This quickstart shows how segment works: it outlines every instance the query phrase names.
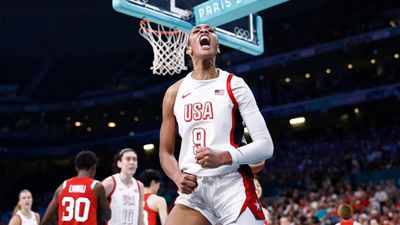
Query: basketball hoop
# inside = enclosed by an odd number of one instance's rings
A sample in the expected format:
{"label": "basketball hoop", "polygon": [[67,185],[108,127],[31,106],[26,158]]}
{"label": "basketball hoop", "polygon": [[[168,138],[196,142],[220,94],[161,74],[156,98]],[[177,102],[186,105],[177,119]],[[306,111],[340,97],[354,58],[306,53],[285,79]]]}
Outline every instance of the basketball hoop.
{"label": "basketball hoop", "polygon": [[139,33],[150,43],[153,49],[154,56],[153,65],[151,68],[154,74],[162,75],[179,73],[183,70],[187,70],[187,67],[185,65],[184,54],[188,39],[189,35],[186,33],[176,29],[169,28],[159,24],[157,24],[157,29],[153,29],[150,21],[146,20],[140,20],[140,26]]}

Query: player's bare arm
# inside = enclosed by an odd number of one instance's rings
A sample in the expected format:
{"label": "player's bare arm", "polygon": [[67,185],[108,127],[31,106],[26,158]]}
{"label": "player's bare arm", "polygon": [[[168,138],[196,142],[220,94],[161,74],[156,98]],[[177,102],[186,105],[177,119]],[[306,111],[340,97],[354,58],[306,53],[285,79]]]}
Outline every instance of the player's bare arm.
{"label": "player's bare arm", "polygon": [[166,200],[162,197],[154,195],[155,198],[154,198],[156,205],[156,211],[158,212],[160,219],[162,225],[164,225],[168,214],[167,211],[167,205]]}
{"label": "player's bare arm", "polygon": [[40,224],[41,218],[39,213],[35,213],[35,215],[39,224]]}
{"label": "player's bare arm", "polygon": [[144,218],[144,212],[143,214],[144,208],[143,204],[144,200],[144,186],[142,182],[138,181],[138,183],[140,188],[140,192],[139,209],[139,221],[138,219],[139,225],[145,225]]}
{"label": "player's bare arm", "polygon": [[157,212],[159,216],[161,224],[164,225],[165,222],[167,218],[168,214],[167,208],[167,204],[165,198],[162,197],[154,194],[149,197],[147,201],[148,205],[148,207],[152,210]]}
{"label": "player's bare arm", "polygon": [[60,192],[62,188],[62,185],[60,185],[56,190],[50,203],[43,217],[43,221],[42,219],[41,225],[50,225],[53,219],[53,216],[57,213],[58,207],[58,203],[57,199]]}
{"label": "player's bare arm", "polygon": [[186,174],[181,172],[177,161],[174,155],[175,142],[176,126],[176,121],[173,112],[175,100],[179,87],[183,80],[180,80],[169,88],[166,92],[163,101],[163,106],[162,111],[163,119],[160,131],[160,154],[159,152],[161,166],[168,177],[174,181],[177,186],[179,191],[185,194],[191,193],[197,186],[197,180],[196,176],[190,174]]}
{"label": "player's bare arm", "polygon": [[93,190],[96,195],[98,203],[99,211],[100,209],[100,214],[102,218],[103,219],[107,221],[111,219],[111,210],[109,205],[107,201],[105,188],[104,187],[101,183],[97,183],[94,188]]}
{"label": "player's bare arm", "polygon": [[17,215],[13,215],[11,219],[10,220],[8,225],[19,225],[21,224],[21,220]]}
{"label": "player's bare arm", "polygon": [[113,178],[111,176],[107,177],[104,181],[103,179],[102,184],[105,190],[105,194],[107,198],[108,197],[112,191],[114,187],[115,184]]}

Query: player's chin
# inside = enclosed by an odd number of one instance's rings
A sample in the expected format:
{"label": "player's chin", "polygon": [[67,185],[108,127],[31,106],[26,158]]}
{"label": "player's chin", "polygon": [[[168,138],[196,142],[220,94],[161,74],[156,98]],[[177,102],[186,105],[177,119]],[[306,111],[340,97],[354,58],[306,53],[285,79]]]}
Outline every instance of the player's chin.
{"label": "player's chin", "polygon": [[203,59],[209,59],[215,57],[215,56],[217,53],[217,51],[213,49],[209,49],[207,50],[200,50],[197,55],[198,58]]}
{"label": "player's chin", "polygon": [[132,175],[135,174],[137,169],[135,167],[134,169],[130,169],[129,168],[128,173]]}

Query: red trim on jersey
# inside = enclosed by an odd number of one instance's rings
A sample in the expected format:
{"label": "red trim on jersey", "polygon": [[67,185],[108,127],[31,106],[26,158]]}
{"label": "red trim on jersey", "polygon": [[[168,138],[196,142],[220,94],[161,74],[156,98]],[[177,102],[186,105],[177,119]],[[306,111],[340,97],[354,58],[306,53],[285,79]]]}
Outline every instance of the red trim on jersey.
{"label": "red trim on jersey", "polygon": [[231,100],[234,105],[232,109],[231,115],[232,123],[232,127],[230,133],[230,143],[233,147],[238,148],[239,146],[235,143],[234,139],[235,121],[235,112],[238,107],[238,104],[233,94],[233,92],[231,86],[231,81],[233,77],[233,74],[229,74],[227,80],[227,88],[228,94]]}
{"label": "red trim on jersey", "polygon": [[153,195],[152,193],[147,193],[145,194],[144,195],[144,210],[147,211],[147,215],[148,225],[157,225],[157,211],[154,210],[149,207],[148,202],[147,202],[149,197]]}
{"label": "red trim on jersey", "polygon": [[[113,181],[114,185],[113,184],[113,188],[109,195],[107,197],[108,204],[111,205],[112,199],[112,195],[114,192],[116,188],[116,181],[113,175],[111,177]],[[105,223],[105,225],[108,225],[109,224],[107,220]]]}
{"label": "red trim on jersey", "polygon": [[38,213],[34,213],[37,221],[39,224],[40,220],[40,215]]}
{"label": "red trim on jersey", "polygon": [[113,187],[112,191],[110,193],[108,196],[109,199],[110,197],[109,203],[111,203],[111,197],[115,190],[116,186],[116,181],[114,177],[115,176],[111,176],[112,179],[114,184]]}
{"label": "red trim on jersey", "polygon": [[135,179],[139,193],[140,196],[140,187],[139,182]]}
{"label": "red trim on jersey", "polygon": [[20,222],[20,225],[22,225],[22,220],[21,216],[15,213],[15,214],[18,218]]}
{"label": "red trim on jersey", "polygon": [[354,223],[354,221],[352,220],[344,220],[340,222],[340,225],[353,225]]}
{"label": "red trim on jersey", "polygon": [[249,166],[247,164],[245,165],[241,165],[238,171],[241,175],[243,179],[243,184],[245,188],[246,198],[240,211],[241,215],[247,207],[248,207],[253,214],[257,221],[258,220],[265,220],[265,216],[262,209],[262,206],[257,197],[255,190],[254,180],[254,176]]}

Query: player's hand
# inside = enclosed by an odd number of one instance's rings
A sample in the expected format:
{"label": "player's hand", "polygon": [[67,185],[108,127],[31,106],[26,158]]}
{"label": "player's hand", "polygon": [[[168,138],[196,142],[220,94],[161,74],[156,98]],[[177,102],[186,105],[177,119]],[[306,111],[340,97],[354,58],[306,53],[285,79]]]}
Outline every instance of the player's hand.
{"label": "player's hand", "polygon": [[192,193],[194,189],[198,186],[197,182],[197,178],[195,175],[186,173],[181,173],[176,183],[178,187],[178,191],[184,194],[188,194]]}
{"label": "player's hand", "polygon": [[197,154],[195,157],[197,163],[201,165],[201,167],[206,168],[215,168],[219,167],[223,165],[231,164],[232,160],[230,153],[228,151],[220,152],[215,151],[207,147],[200,147],[196,150]]}

